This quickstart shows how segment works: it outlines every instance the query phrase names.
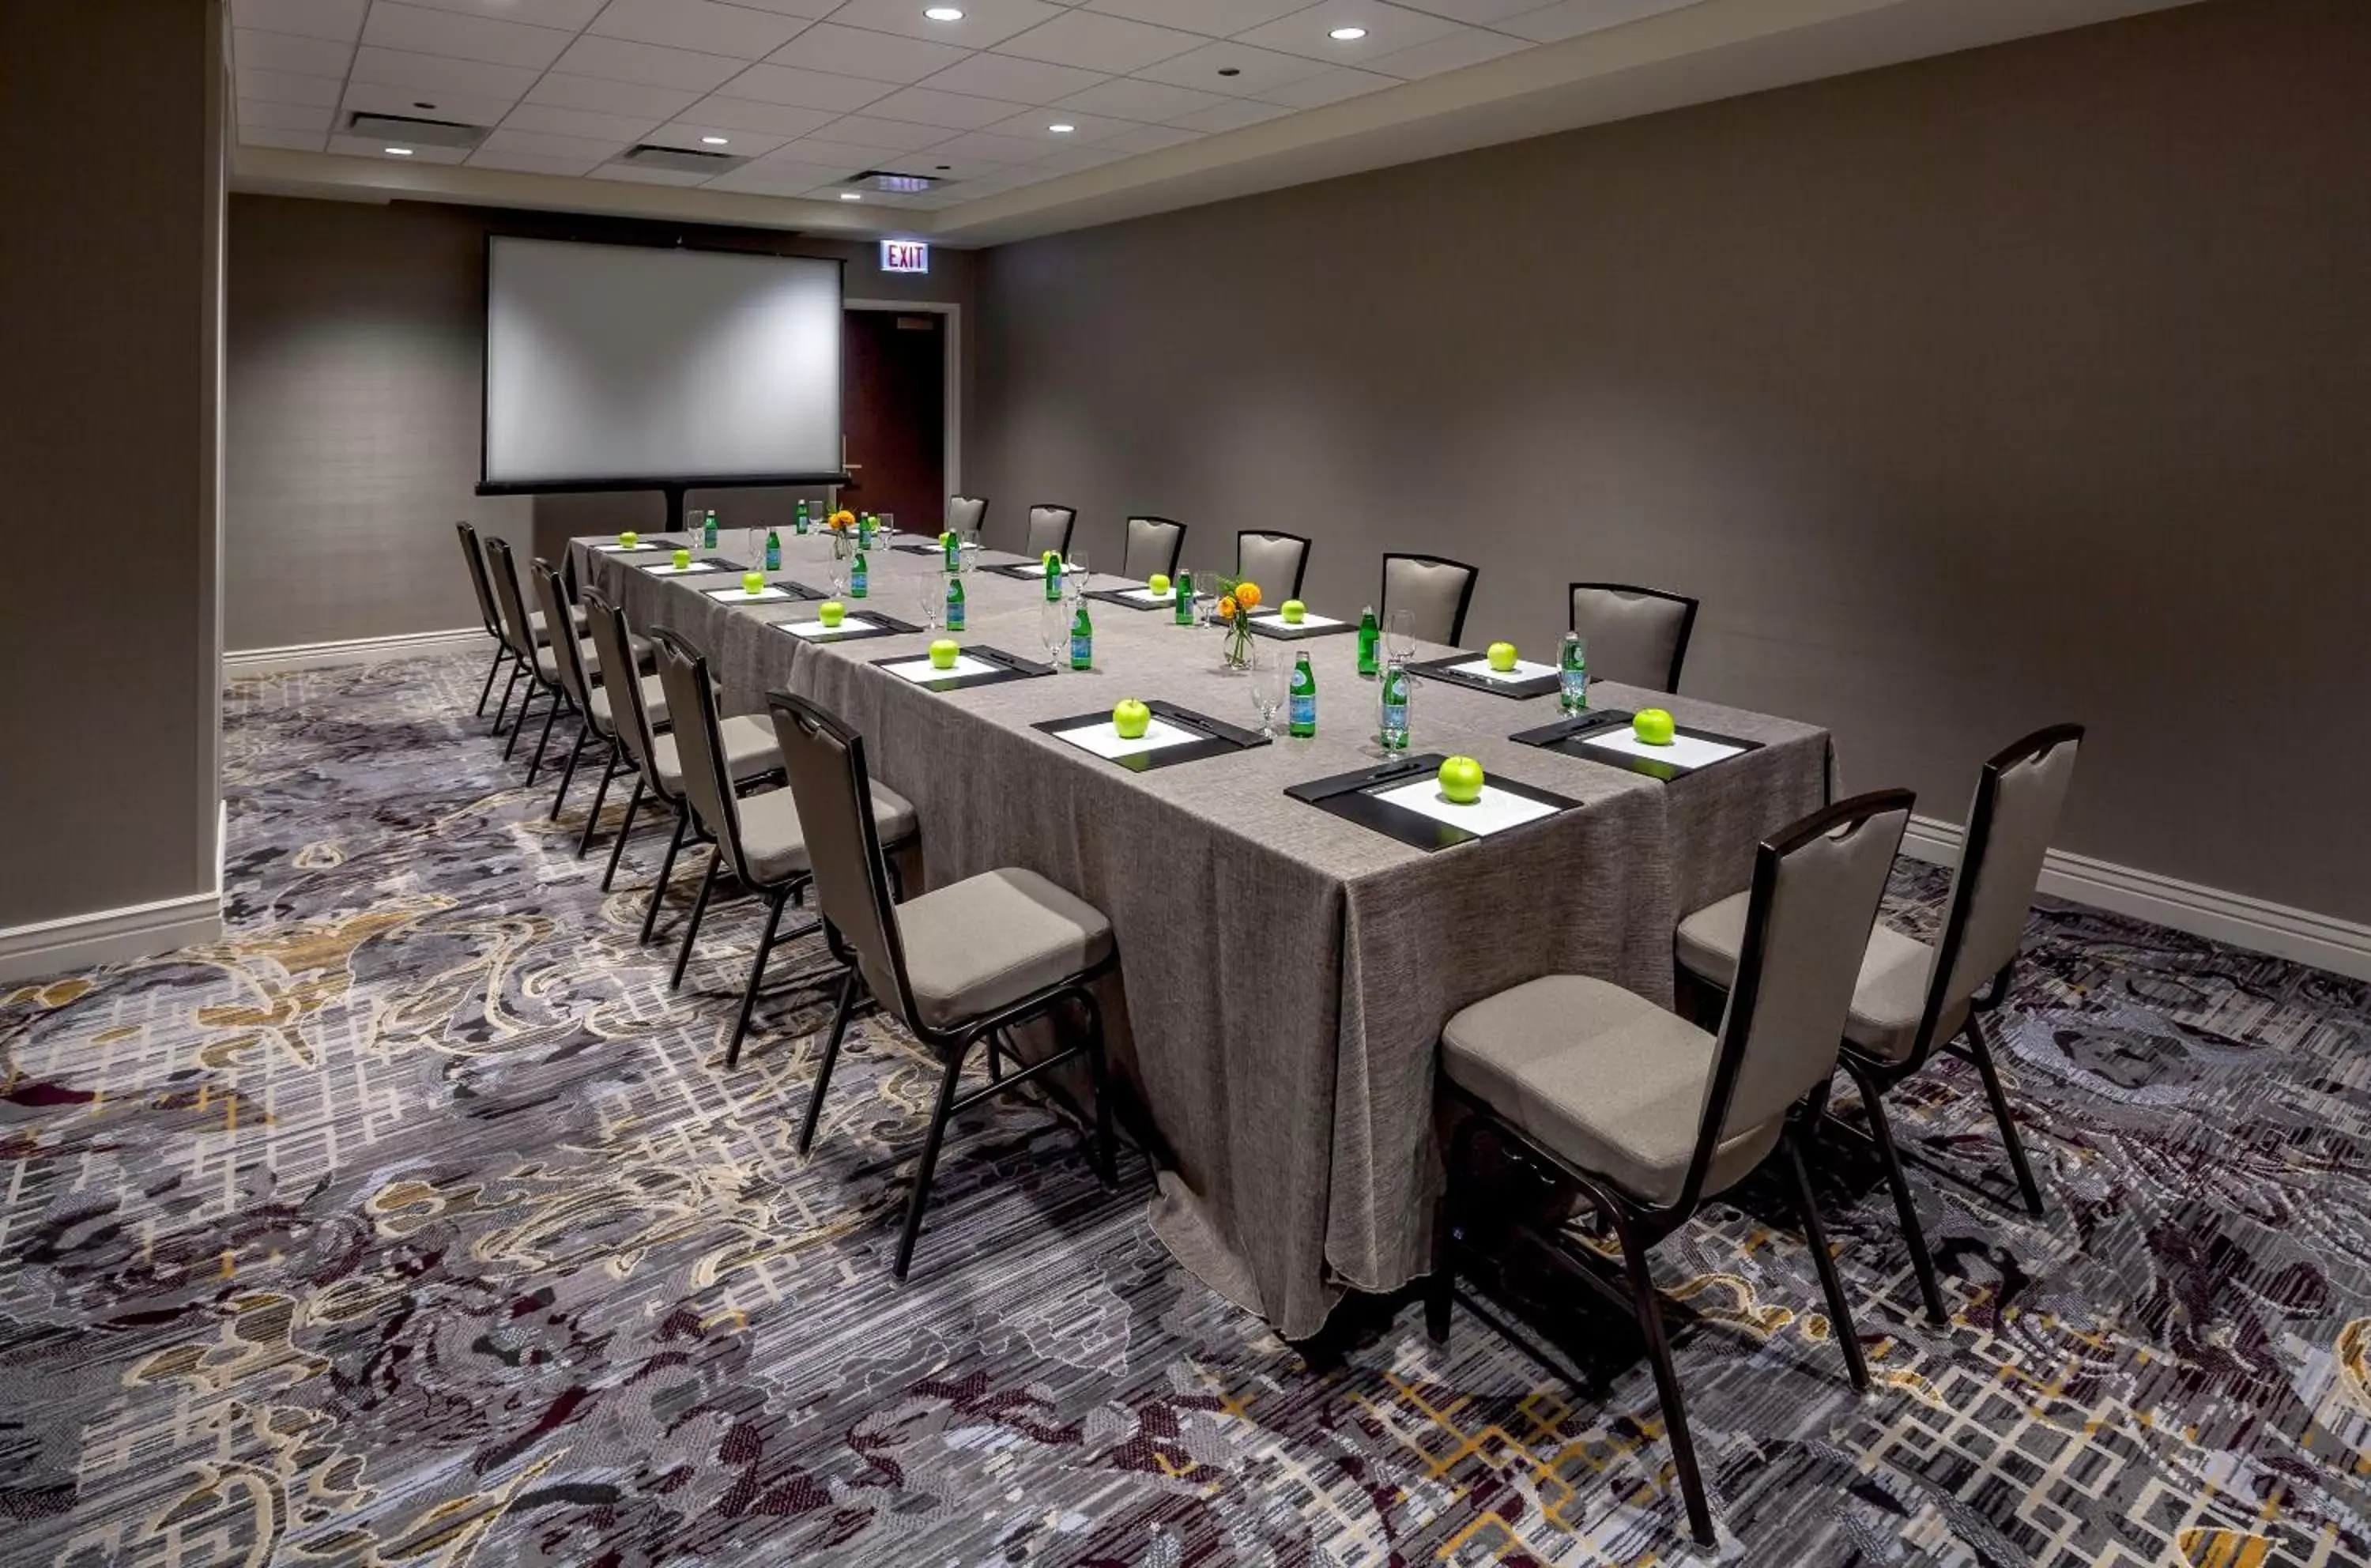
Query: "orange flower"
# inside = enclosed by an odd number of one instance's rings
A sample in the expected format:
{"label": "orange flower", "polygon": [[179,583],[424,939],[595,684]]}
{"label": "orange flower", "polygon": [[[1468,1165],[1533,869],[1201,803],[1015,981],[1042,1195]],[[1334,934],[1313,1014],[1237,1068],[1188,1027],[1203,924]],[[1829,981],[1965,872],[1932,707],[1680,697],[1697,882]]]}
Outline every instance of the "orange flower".
{"label": "orange flower", "polygon": [[857,520],[853,513],[844,509],[833,513],[827,520],[828,526],[834,530],[844,531],[853,527]]}
{"label": "orange flower", "polygon": [[1234,599],[1246,611],[1256,608],[1262,601],[1261,590],[1255,582],[1245,581],[1239,583],[1234,592]]}
{"label": "orange flower", "polygon": [[1232,620],[1237,615],[1238,602],[1233,596],[1221,596],[1217,606],[1217,614],[1222,619]]}

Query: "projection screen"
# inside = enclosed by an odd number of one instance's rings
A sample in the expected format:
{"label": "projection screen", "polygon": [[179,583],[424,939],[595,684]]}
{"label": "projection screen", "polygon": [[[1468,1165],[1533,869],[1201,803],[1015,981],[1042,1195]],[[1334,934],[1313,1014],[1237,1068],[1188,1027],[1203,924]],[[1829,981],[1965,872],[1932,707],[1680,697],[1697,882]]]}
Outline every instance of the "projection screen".
{"label": "projection screen", "polygon": [[641,488],[696,482],[815,482],[841,472],[841,266],[836,260],[496,236],[489,241],[482,487],[488,490]]}

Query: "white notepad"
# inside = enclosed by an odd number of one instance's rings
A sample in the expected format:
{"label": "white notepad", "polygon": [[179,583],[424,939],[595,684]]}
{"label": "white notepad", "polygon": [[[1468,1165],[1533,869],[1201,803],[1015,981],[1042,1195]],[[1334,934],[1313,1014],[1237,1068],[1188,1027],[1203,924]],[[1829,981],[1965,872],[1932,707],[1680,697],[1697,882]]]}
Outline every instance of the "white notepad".
{"label": "white notepad", "polygon": [[[1014,569],[1018,575],[1041,579],[1047,574],[1043,562],[1039,560],[1022,564]],[[1062,569],[1064,575],[1073,574],[1081,570],[1078,566],[1066,564]]]}
{"label": "white notepad", "polygon": [[667,551],[678,547],[671,541],[659,540],[655,541],[642,541],[631,546],[615,543],[599,545],[594,548],[599,552],[615,554]]}
{"label": "white notepad", "polygon": [[819,620],[773,623],[788,633],[806,639],[831,638],[853,631],[861,632],[879,629],[874,623],[855,616],[847,616],[838,627],[828,627]]}
{"label": "white notepad", "polygon": [[1449,667],[1452,672],[1504,684],[1517,684],[1556,674],[1556,667],[1519,660],[1511,671],[1501,672],[1492,668],[1486,658]]}
{"label": "white notepad", "polygon": [[1209,735],[1170,723],[1156,716],[1150,721],[1145,735],[1128,740],[1118,735],[1116,725],[1107,718],[1068,730],[1053,732],[1056,737],[1098,756],[1112,759],[1209,740]]}
{"label": "white notepad", "polygon": [[900,677],[918,685],[946,679],[1000,673],[1000,666],[960,653],[953,668],[942,669],[933,666],[926,657],[885,664],[882,667]]}
{"label": "white notepad", "polygon": [[710,573],[727,570],[698,559],[682,568],[676,567],[672,563],[650,566],[642,569],[658,575],[682,575]]}
{"label": "white notepad", "polygon": [[754,605],[789,601],[800,597],[777,585],[769,584],[755,595],[740,588],[708,592],[707,595],[719,603]]}
{"label": "white notepad", "polygon": [[1698,767],[1741,754],[1745,747],[1680,734],[1668,745],[1653,745],[1637,740],[1633,730],[1625,726],[1604,733],[1587,736],[1582,739],[1583,746],[1646,758],[1688,768]]}
{"label": "white notepad", "polygon": [[1506,791],[1486,782],[1479,799],[1472,804],[1457,804],[1445,799],[1436,778],[1427,777],[1411,783],[1375,792],[1376,798],[1484,837],[1557,813],[1558,807]]}
{"label": "white notepad", "polygon": [[1261,610],[1254,613],[1255,622],[1302,628],[1319,628],[1345,625],[1346,621],[1311,612],[1306,613],[1300,622],[1286,621],[1280,614]]}
{"label": "white notepad", "polygon": [[1150,605],[1171,606],[1174,602],[1174,591],[1156,594],[1144,586],[1118,592],[1118,596],[1130,601]]}

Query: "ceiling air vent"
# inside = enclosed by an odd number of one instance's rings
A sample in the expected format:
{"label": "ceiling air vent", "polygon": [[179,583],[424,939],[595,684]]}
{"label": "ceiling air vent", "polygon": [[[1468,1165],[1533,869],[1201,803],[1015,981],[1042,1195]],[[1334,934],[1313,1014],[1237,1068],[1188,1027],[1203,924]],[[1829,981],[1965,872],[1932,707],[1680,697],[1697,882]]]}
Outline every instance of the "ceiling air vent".
{"label": "ceiling air vent", "polygon": [[851,187],[888,193],[914,194],[936,190],[948,182],[932,176],[872,169],[851,176],[845,183]]}
{"label": "ceiling air vent", "polygon": [[356,112],[349,117],[348,129],[354,135],[395,144],[467,148],[478,145],[489,133],[489,128],[420,117],[376,113]]}
{"label": "ceiling air vent", "polygon": [[613,162],[626,167],[711,176],[720,175],[738,167],[749,161],[747,156],[736,156],[699,150],[644,144],[637,145]]}

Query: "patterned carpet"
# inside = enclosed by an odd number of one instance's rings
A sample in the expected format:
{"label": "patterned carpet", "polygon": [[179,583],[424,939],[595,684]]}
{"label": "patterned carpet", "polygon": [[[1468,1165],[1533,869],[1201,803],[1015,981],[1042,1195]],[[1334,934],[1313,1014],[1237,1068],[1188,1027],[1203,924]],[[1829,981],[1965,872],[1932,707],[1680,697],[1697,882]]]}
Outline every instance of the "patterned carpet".
{"label": "patterned carpet", "polygon": [[[0,1560],[11,1564],[1327,1564],[1647,1562],[1692,1558],[1647,1373],[1625,1324],[1590,1309],[1567,1336],[1590,1349],[1586,1388],[1553,1377],[1463,1309],[1449,1353],[1429,1345],[1415,1307],[1352,1311],[1345,1359],[1324,1374],[1172,1264],[1144,1225],[1145,1170],[1131,1156],[1116,1198],[1093,1182],[1069,1122],[1025,1101],[959,1124],[910,1287],[891,1285],[885,1260],[933,1069],[883,1024],[862,1026],[810,1161],[791,1147],[822,1005],[811,991],[775,996],[740,1071],[719,1065],[751,926],[746,904],[718,906],[682,995],[633,934],[661,841],[644,833],[610,897],[573,838],[467,719],[480,665],[457,658],[239,682],[229,704],[230,935],[219,945],[0,992]],[[1822,1180],[1878,1389],[1852,1398],[1783,1201],[1752,1184],[1658,1252],[1659,1278],[1693,1310],[1678,1323],[1680,1365],[1724,1537],[1718,1559],[1742,1563],[2335,1564],[2371,1562],[2371,1033],[2367,987],[2068,905],[2035,914],[2004,1060],[2053,1200],[2041,1222],[2013,1208],[1972,1070],[1948,1067],[1898,1101],[1912,1143],[1995,1195],[1915,1174],[1957,1320],[1924,1328],[1884,1191],[1846,1163]],[[1889,915],[1931,925],[1941,879],[1905,866]]]}

